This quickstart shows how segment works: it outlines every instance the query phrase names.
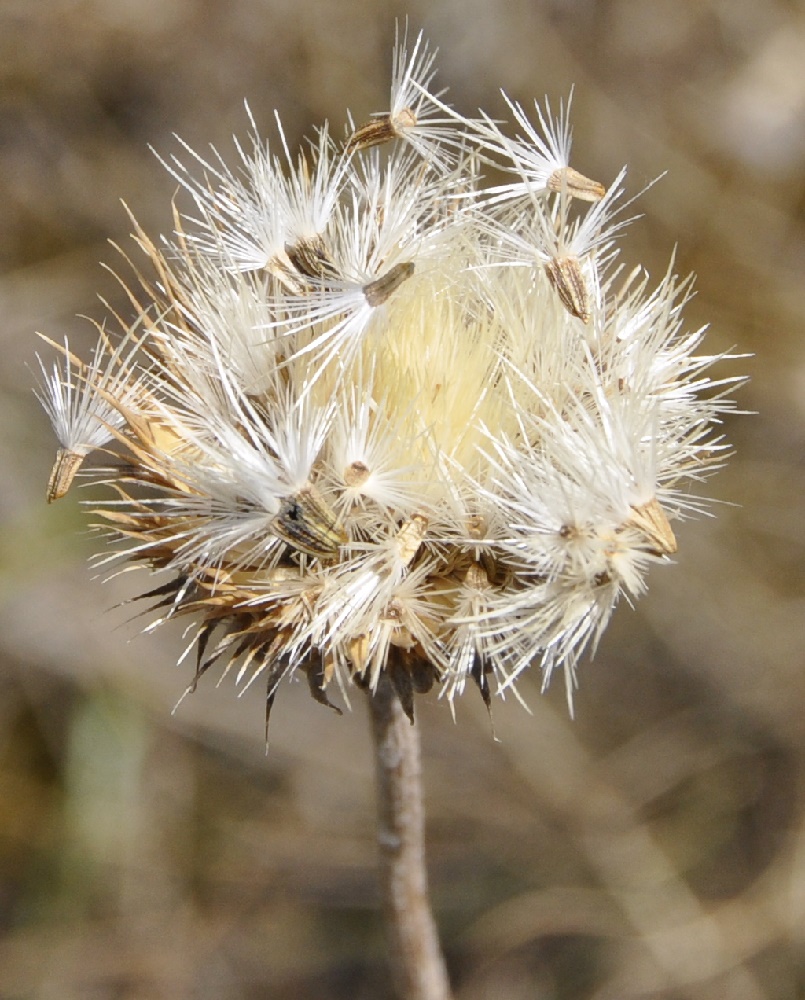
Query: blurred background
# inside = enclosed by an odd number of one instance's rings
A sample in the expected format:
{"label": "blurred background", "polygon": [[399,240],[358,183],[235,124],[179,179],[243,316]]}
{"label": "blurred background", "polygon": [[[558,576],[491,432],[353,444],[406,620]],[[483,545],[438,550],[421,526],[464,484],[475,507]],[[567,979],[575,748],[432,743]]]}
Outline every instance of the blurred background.
{"label": "blurred background", "polygon": [[679,273],[697,272],[697,295],[686,311],[690,329],[710,322],[709,350],[754,354],[723,369],[753,378],[738,398],[755,415],[730,419],[725,429],[736,456],[704,489],[722,501],[713,517],[680,527],[676,565],[654,568],[645,600],[619,609],[593,661],[584,663],[573,722],[559,682],[543,698],[536,674],[521,685],[532,716],[510,700],[494,705],[495,741],[481,700],[468,693],[452,723],[447,706],[434,698],[421,701],[433,894],[458,1000],[682,1000],[794,1000],[805,995],[805,209],[805,4],[797,0],[410,0],[409,4],[348,0],[0,0],[0,983],[2,1000],[387,999],[390,995],[376,893],[371,747],[361,697],[342,719],[310,700],[304,684],[285,685],[274,709],[270,755],[264,753],[262,695],[208,682],[171,714],[193,668],[174,664],[183,643],[178,629],[145,636],[123,602],[143,581],[125,576],[103,585],[86,565],[94,545],[74,495],[48,509],[43,501],[55,443],[31,391],[35,330],[81,342],[105,311],[97,296],[126,308],[118,285],[97,263],[119,261],[109,239],[126,246],[130,229],[121,197],[151,234],[170,231],[173,182],[150,153],[176,151],[175,131],[199,151],[212,142],[232,161],[231,137],[248,135],[244,98],[266,134],[278,108],[293,144],[326,118],[340,130],[348,106],[358,120],[386,105],[395,17],[408,16],[440,49],[438,78],[460,110],[504,115],[499,87],[522,102],[574,93],[574,166],[605,183],[627,162],[631,192],[669,171],[639,202],[644,216],[624,239],[624,259],[661,277],[676,246]]}

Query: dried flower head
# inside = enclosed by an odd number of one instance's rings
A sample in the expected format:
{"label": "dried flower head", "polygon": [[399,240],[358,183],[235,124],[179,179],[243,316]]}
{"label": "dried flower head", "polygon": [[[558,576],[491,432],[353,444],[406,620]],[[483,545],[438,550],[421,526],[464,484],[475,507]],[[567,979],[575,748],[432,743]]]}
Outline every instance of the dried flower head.
{"label": "dried flower head", "polygon": [[[685,332],[681,313],[691,288],[670,270],[655,288],[639,268],[626,277],[617,266],[623,172],[607,189],[570,167],[569,106],[536,108],[536,124],[512,101],[515,137],[487,116],[465,119],[432,93],[433,55],[419,35],[409,53],[405,36],[396,47],[390,111],[373,117],[340,146],[324,127],[299,157],[292,158],[280,128],[281,156],[255,136],[232,171],[216,151],[166,163],[193,203],[188,214],[175,213],[175,235],[155,245],[138,226],[134,238],[148,263],[136,266],[135,317],[115,338],[103,327],[93,358],[84,365],[65,346],[39,391],[61,444],[47,499],[63,496],[77,471],[106,491],[92,506],[113,546],[99,561],[129,560],[159,575],[149,594],[158,622],[187,614],[197,651],[196,679],[216,663],[245,684],[265,678],[269,710],[281,678],[302,670],[315,697],[328,705],[331,685],[375,684],[385,671],[410,715],[414,694],[438,684],[451,701],[471,679],[488,704],[493,689],[504,693],[531,664],[564,671],[570,693],[581,652],[595,645],[621,595],[642,594],[648,568],[676,552],[673,524],[704,506],[688,489],[719,466],[725,454],[718,418],[731,407],[724,384],[707,376],[714,358],[696,354],[704,332]],[[483,178],[487,163],[509,172],[513,180],[492,186]]]}

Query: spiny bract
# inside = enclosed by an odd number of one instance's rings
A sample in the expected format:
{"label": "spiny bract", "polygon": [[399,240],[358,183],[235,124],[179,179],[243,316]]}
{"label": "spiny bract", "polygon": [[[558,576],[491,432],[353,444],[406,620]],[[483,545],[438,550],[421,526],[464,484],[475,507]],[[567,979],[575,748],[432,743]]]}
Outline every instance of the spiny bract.
{"label": "spiny bract", "polygon": [[328,705],[327,686],[355,681],[372,688],[385,670],[410,716],[414,694],[438,683],[451,701],[471,677],[488,704],[491,690],[505,692],[528,665],[564,669],[570,693],[581,651],[596,643],[621,593],[640,595],[649,563],[666,561],[677,549],[671,522],[700,508],[688,487],[720,464],[725,448],[715,429],[730,403],[706,371],[715,358],[696,355],[703,331],[684,332],[680,314],[691,285],[668,272],[655,288],[639,268],[626,276],[616,265],[615,236],[624,228],[623,173],[607,188],[570,167],[569,105],[535,107],[534,117],[509,100],[515,123],[512,137],[491,117],[463,118],[430,90],[434,54],[420,37],[397,40],[390,107],[337,141],[325,126],[295,159],[279,127],[279,152],[254,136],[232,171],[214,148],[206,159],[189,149],[165,163],[194,207],[175,216],[175,235],[156,246],[137,226],[135,239],[149,266],[133,265],[140,291],[128,291],[137,315],[115,336],[101,325],[97,348],[85,364],[64,344],[50,369],[41,361],[40,397],[61,442],[47,497],[61,498],[84,462],[84,476],[106,487],[106,500],[91,504],[114,545],[98,561],[128,560],[160,575],[151,597],[159,620],[190,614],[199,675],[217,662],[236,669],[239,683],[266,677],[269,709],[281,678],[302,669],[316,698]]}

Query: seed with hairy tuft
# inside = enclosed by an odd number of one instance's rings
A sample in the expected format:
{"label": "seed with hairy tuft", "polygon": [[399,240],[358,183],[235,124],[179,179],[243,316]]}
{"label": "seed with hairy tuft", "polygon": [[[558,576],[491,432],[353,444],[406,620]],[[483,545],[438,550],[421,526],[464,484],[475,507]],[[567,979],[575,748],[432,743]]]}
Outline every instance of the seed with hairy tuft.
{"label": "seed with hairy tuft", "polygon": [[414,273],[415,267],[414,262],[404,262],[393,266],[388,272],[377,279],[363,286],[363,292],[368,304],[374,308],[386,302],[402,283]]}
{"label": "seed with hairy tuft", "polygon": [[598,201],[605,196],[606,190],[604,185],[587,177],[572,167],[566,166],[557,169],[549,177],[546,186],[549,191],[557,193],[565,192],[571,196],[580,200],[592,202]]}

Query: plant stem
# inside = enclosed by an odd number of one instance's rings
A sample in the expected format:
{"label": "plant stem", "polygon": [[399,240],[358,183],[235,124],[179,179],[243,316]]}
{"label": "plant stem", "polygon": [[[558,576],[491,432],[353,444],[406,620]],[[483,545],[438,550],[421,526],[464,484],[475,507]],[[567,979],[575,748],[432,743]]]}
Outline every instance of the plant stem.
{"label": "plant stem", "polygon": [[428,896],[424,843],[424,814],[418,729],[407,718],[391,683],[383,673],[374,693],[367,691],[374,739],[378,809],[379,868],[392,969],[396,988],[401,1000],[450,1000],[451,995],[448,977]]}

